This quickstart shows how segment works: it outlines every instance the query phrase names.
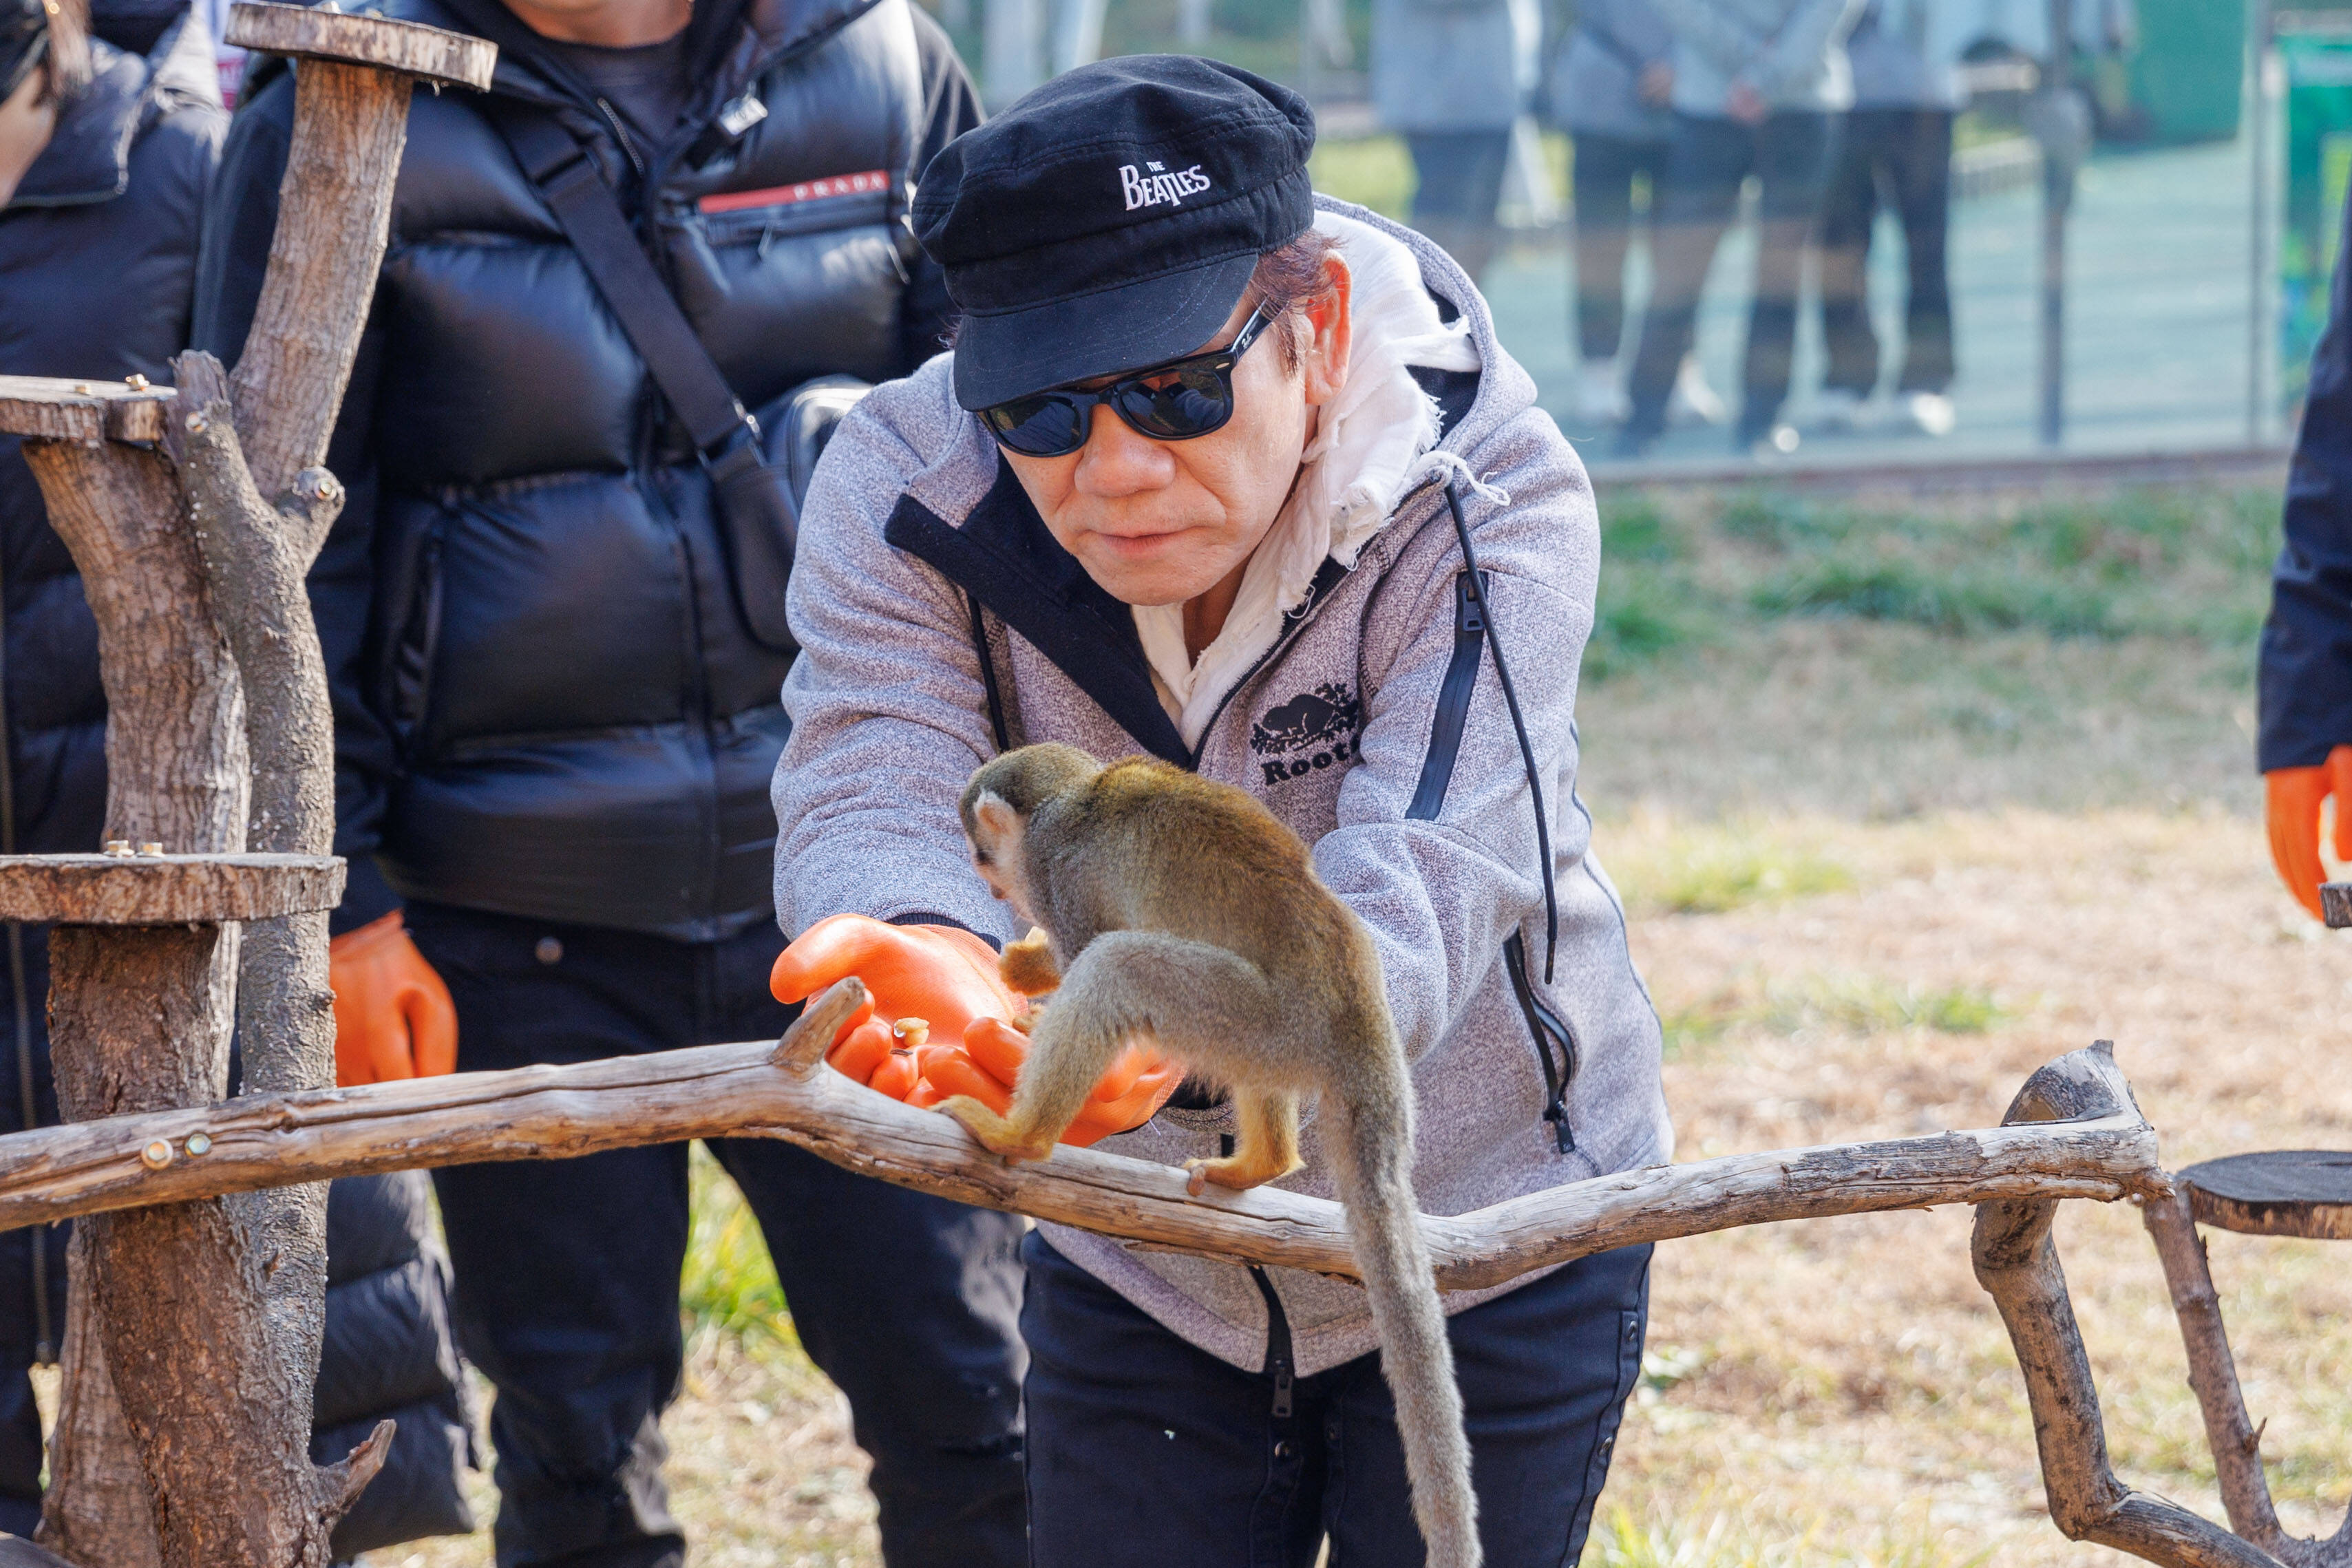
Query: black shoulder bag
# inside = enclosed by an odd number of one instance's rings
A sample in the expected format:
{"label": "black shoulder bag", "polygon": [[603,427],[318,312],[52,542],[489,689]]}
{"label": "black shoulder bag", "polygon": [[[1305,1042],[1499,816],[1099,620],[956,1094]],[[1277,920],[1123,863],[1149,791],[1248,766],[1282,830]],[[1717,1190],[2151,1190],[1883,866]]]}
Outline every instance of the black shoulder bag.
{"label": "black shoulder bag", "polygon": [[797,506],[786,468],[768,461],[760,424],[738,399],[635,236],[614,192],[578,141],[543,112],[501,104],[493,113],[498,128],[567,236],[595,287],[642,358],[660,392],[685,427],[714,485],[716,515],[739,611],[750,636],[765,647],[788,653],[797,648],[787,626],[785,595],[797,531]]}

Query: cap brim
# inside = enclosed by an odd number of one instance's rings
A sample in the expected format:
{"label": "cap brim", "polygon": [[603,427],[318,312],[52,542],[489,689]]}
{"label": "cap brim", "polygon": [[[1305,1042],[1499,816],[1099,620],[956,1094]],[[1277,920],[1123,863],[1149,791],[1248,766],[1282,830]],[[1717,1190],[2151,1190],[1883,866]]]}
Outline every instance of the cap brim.
{"label": "cap brim", "polygon": [[1000,314],[965,316],[958,330],[954,351],[954,391],[960,406],[971,411],[1074,382],[1137,369],[1194,353],[1215,337],[1246,289],[1259,258],[1246,252],[1184,271],[1154,277],[1103,291]]}

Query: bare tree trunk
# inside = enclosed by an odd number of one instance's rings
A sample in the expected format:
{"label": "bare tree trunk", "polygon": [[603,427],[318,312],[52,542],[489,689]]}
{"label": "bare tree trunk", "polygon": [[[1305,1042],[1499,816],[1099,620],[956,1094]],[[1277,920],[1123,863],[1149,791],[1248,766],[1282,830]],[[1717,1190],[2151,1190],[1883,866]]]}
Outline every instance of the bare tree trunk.
{"label": "bare tree trunk", "polygon": [[[178,464],[215,616],[231,646],[240,679],[252,783],[246,847],[257,852],[326,856],[333,839],[333,740],[324,663],[304,581],[343,498],[340,484],[321,468],[304,468],[290,496],[276,506],[265,502],[247,468],[231,407],[229,380],[215,359],[199,352],[175,360],[179,416],[166,426],[166,446]],[[316,910],[247,922],[237,993],[245,1094],[271,1095],[332,1086],[336,1024],[329,973],[327,913]],[[263,1282],[264,1312],[276,1342],[274,1363],[302,1371],[299,1394],[308,1409],[323,1342],[328,1184],[317,1182],[234,1199],[262,1255],[281,1260]],[[404,114],[406,82],[354,68],[306,67],[346,73],[401,95],[395,107]],[[326,440],[323,425],[290,419],[318,446]],[[376,260],[362,255],[367,275],[373,277]]]}
{"label": "bare tree trunk", "polygon": [[[101,670],[110,704],[108,837],[163,843],[176,851],[236,848],[242,835],[246,792],[240,708],[226,650],[206,617],[188,616],[185,605],[204,603],[193,548],[179,525],[180,494],[161,456],[112,443],[27,442],[23,450],[42,486],[50,520],[75,555],[101,637]],[[160,1561],[151,1490],[121,1463],[126,1434],[121,1378],[111,1371],[107,1335],[86,1331],[108,1318],[100,1283],[117,1237],[103,1222],[76,1241],[70,1255],[67,1372],[71,1375],[40,1538],[44,1544],[92,1568],[142,1568]],[[70,1025],[52,1027],[60,1113],[68,1121],[118,1113],[128,1107],[67,1067],[80,1047]],[[178,1043],[216,1099],[213,1062],[226,1074],[226,1016],[215,1035]],[[149,1224],[127,1240],[134,1268],[169,1267],[171,1231]],[[61,928],[53,949],[52,1006],[80,1016],[59,962],[74,939]],[[206,959],[182,984],[190,1014],[210,1023],[226,1009],[194,1005],[194,993],[225,976]]]}
{"label": "bare tree trunk", "polygon": [[[316,1334],[308,1362],[281,1339],[300,1339],[300,1312],[272,1310],[296,1291],[275,1278],[290,1273],[311,1293],[323,1289],[323,1258],[306,1271],[296,1248],[248,1229],[226,1201],[211,1199],[89,1221],[78,1287],[93,1294],[110,1383],[149,1482],[152,1524],[164,1568],[211,1568],[223,1561],[277,1568],[324,1568],[331,1527],[380,1463],[387,1429],[344,1467],[320,1472],[308,1459]],[[43,441],[26,446],[54,523],[77,558],[100,632],[101,670],[110,702],[108,836],[204,856],[241,849],[247,808],[247,751],[236,670],[215,622],[198,555],[168,463],[131,447]],[[52,939],[52,1039],[62,1114],[76,1119],[209,1103],[224,1095],[237,938],[235,926],[201,924],[156,927],[58,926]],[[135,1535],[123,1522],[70,1498],[76,1480],[59,1466],[58,1521],[101,1518],[108,1540]]]}

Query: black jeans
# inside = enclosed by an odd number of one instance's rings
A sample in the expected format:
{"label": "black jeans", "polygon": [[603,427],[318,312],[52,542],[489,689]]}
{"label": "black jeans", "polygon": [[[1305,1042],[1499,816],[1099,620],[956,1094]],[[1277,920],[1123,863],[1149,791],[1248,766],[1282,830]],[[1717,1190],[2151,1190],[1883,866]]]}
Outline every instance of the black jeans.
{"label": "black jeans", "polygon": [[[614,1568],[683,1562],[684,1537],[667,1508],[658,1415],[677,1393],[683,1361],[677,1295],[688,1230],[687,1147],[677,1144],[604,1152],[565,1161],[473,1165],[434,1173],[456,1274],[455,1317],[460,1346],[499,1390],[491,1422],[501,1503],[495,1540],[499,1564]],[[856,1441],[872,1458],[885,1558],[895,1568],[1009,1568],[1027,1557],[1021,1476],[1018,1220],[854,1175],[781,1142],[744,1139],[710,1144],[761,1223],[803,1347],[850,1399]],[[411,903],[405,919],[419,948],[450,986],[459,1020],[459,1066],[468,1071],[570,1062],[780,1034],[791,1014],[768,995],[767,974],[782,940],[767,921],[723,942],[698,943]]]}
{"label": "black jeans", "polygon": [[1880,377],[1881,346],[1870,320],[1866,290],[1867,259],[1883,193],[1901,223],[1907,255],[1908,282],[1899,391],[1943,393],[1954,377],[1953,330],[1947,254],[1954,113],[1928,109],[1858,109],[1846,115],[1841,148],[1824,201],[1820,230],[1822,312],[1829,363],[1823,384],[1867,397]]}
{"label": "black jeans", "polygon": [[[1026,1390],[1033,1568],[1308,1568],[1328,1532],[1330,1568],[1412,1568],[1425,1558],[1413,1521],[1392,1404],[1375,1352],[1295,1382],[1289,1415],[1276,1415],[1270,1374],[1243,1372],[1178,1338],[1032,1234],[1024,1247],[1030,1279],[1022,1324],[1033,1355]],[[1488,1568],[1565,1568],[1579,1559],[1605,1478],[1623,1405],[1640,1373],[1650,1247],[1597,1254],[1449,1319]]]}
{"label": "black jeans", "polygon": [[1699,296],[1721,238],[1737,213],[1741,185],[1751,173],[1760,182],[1760,219],[1756,275],[1744,363],[1738,435],[1743,444],[1765,434],[1775,425],[1790,381],[1798,289],[1803,256],[1820,210],[1838,131],[1836,117],[1813,111],[1777,110],[1754,129],[1727,118],[1677,115],[1654,224],[1654,289],[1630,380],[1629,434],[1643,439],[1662,432],[1676,372],[1693,340]]}
{"label": "black jeans", "polygon": [[1651,204],[1644,216],[1654,214],[1662,183],[1667,142],[1634,141],[1580,132],[1573,138],[1575,305],[1581,359],[1591,363],[1612,360],[1619,352],[1624,315],[1624,268],[1636,218],[1633,203],[1636,181],[1647,178]]}
{"label": "black jeans", "polygon": [[1416,170],[1417,184],[1412,208],[1412,226],[1449,252],[1475,283],[1480,279],[1500,238],[1496,216],[1508,155],[1510,132],[1507,130],[1407,132],[1405,139]]}

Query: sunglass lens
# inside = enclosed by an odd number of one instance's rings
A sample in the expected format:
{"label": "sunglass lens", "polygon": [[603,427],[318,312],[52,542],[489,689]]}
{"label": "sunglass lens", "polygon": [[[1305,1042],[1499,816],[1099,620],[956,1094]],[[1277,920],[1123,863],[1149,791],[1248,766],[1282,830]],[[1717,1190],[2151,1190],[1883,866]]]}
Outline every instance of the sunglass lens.
{"label": "sunglass lens", "polygon": [[1085,409],[1070,399],[1053,393],[1017,399],[982,410],[983,417],[1001,444],[1024,456],[1047,457],[1065,455],[1080,447],[1085,442]]}
{"label": "sunglass lens", "polygon": [[1207,369],[1187,369],[1122,384],[1115,391],[1119,412],[1136,430],[1162,440],[1183,440],[1209,434],[1222,426],[1231,417],[1233,404],[1229,388],[1223,377]]}

